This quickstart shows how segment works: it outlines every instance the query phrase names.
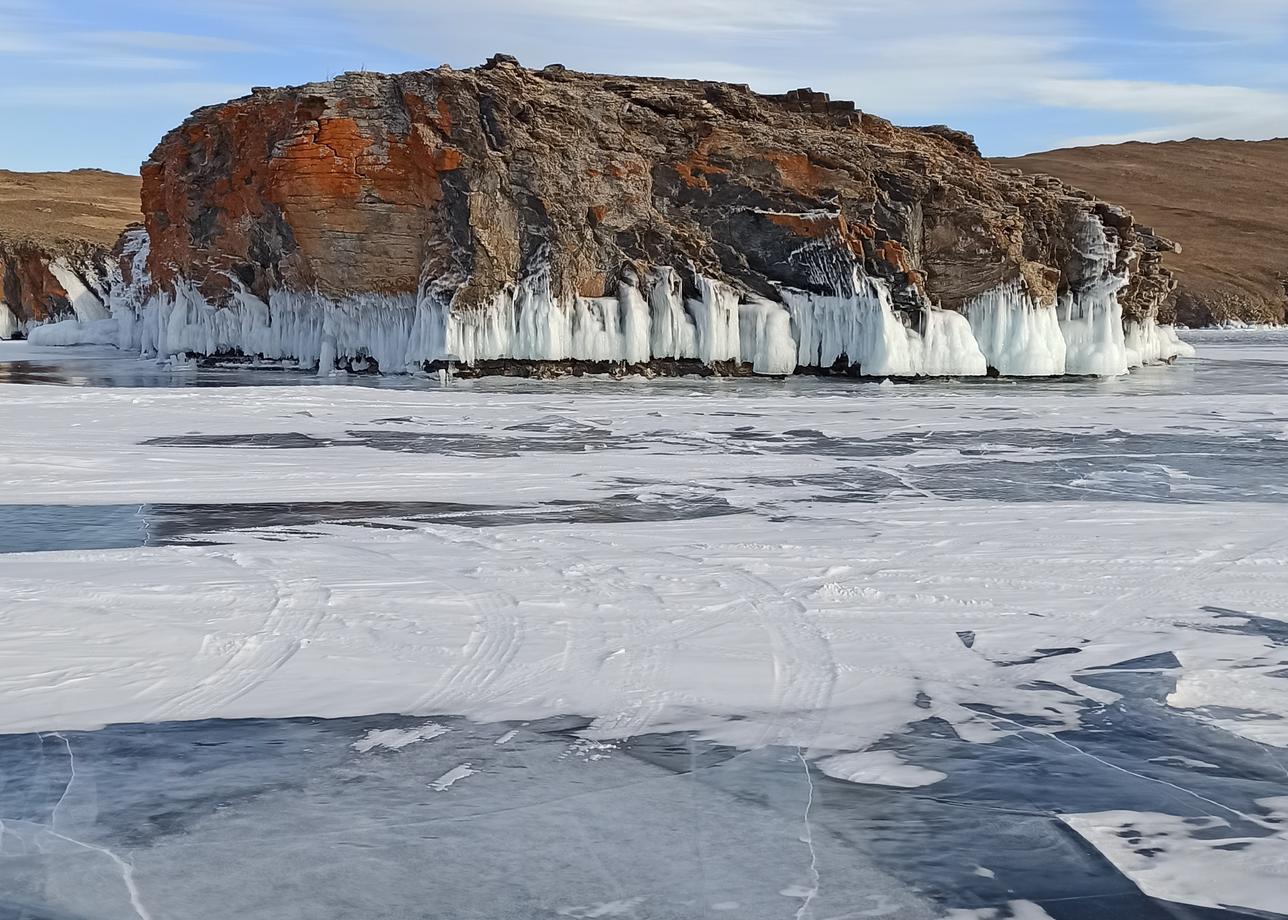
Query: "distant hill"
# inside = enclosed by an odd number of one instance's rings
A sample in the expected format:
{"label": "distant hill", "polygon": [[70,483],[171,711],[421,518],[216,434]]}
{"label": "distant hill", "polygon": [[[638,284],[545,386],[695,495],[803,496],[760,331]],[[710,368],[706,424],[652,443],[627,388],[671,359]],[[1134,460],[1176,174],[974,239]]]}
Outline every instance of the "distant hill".
{"label": "distant hill", "polygon": [[140,205],[141,178],[97,170],[80,170],[62,173],[22,173],[0,170],[0,237],[11,242],[30,242],[48,244],[62,241],[79,240],[108,247],[113,245],[128,224],[142,220]]}
{"label": "distant hill", "polygon": [[1174,304],[1179,322],[1195,326],[1235,319],[1250,322],[1285,322],[1288,304],[1288,139],[1258,142],[1194,140],[1153,144],[1138,143],[1059,150],[1022,157],[993,160],[996,166],[1051,175],[1130,209],[1138,220],[1181,244],[1185,252],[1166,260],[1181,282]]}
{"label": "distant hill", "polygon": [[31,324],[101,312],[107,266],[112,257],[110,252],[128,225],[141,221],[140,178],[96,170],[80,170],[63,173],[19,173],[0,170],[0,339],[23,335]]}

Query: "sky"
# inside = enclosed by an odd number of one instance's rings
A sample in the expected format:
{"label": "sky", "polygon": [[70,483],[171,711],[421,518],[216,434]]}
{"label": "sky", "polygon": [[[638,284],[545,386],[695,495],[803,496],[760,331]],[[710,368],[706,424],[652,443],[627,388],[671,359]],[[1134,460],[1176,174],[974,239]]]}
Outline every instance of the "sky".
{"label": "sky", "polygon": [[557,62],[579,70],[730,80],[770,93],[808,85],[902,124],[946,123],[974,134],[987,155],[1010,155],[1080,144],[1210,137],[1258,139],[1288,135],[1288,0],[259,0],[0,0],[0,169],[45,170],[97,167],[135,173],[162,135],[196,108],[245,94],[252,87],[307,83],[350,70],[404,71],[439,66],[469,67],[502,50],[534,68]]}

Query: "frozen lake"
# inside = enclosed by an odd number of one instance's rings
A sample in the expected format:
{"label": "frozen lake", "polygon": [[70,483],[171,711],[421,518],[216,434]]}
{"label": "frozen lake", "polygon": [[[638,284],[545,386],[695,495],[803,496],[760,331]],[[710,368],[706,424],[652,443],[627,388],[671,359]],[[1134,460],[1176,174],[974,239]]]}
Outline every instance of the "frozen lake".
{"label": "frozen lake", "polygon": [[275,368],[165,368],[100,349],[53,350],[0,342],[0,688],[0,920],[259,917],[472,918],[1148,918],[1288,917],[1288,333],[1195,332],[1201,358],[1112,380],[871,382],[832,379],[473,381],[315,377]]}

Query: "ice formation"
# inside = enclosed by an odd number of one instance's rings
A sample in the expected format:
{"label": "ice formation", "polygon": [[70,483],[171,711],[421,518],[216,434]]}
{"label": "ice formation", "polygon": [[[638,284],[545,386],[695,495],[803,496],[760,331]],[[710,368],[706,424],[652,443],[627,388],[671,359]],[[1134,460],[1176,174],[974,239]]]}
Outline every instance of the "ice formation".
{"label": "ice formation", "polygon": [[987,364],[965,317],[955,312],[929,308],[921,311],[917,329],[905,324],[893,308],[889,286],[880,280],[853,273],[848,295],[816,295],[801,291],[783,290],[796,332],[799,365],[807,367],[830,367],[842,356],[870,376],[981,376],[987,373]]}
{"label": "ice formation", "polygon": [[103,302],[101,292],[92,290],[80,276],[62,259],[54,259],[49,265],[50,272],[67,293],[76,319],[82,322],[93,322],[109,318],[109,312]]}
{"label": "ice formation", "polygon": [[455,361],[468,365],[497,360],[609,363],[639,366],[657,359],[692,360],[708,366],[737,364],[763,375],[785,376],[801,368],[856,367],[865,377],[982,376],[991,371],[1012,376],[1119,375],[1138,365],[1194,353],[1168,328],[1149,321],[1124,325],[1118,294],[1127,280],[1111,270],[1111,248],[1098,224],[1080,241],[1092,281],[1054,304],[1037,302],[1018,280],[989,291],[958,312],[931,306],[911,311],[895,307],[889,284],[850,267],[826,294],[781,287],[778,301],[739,290],[726,282],[695,274],[689,297],[681,273],[669,268],[622,281],[614,297],[561,297],[554,292],[548,271],[540,270],[476,307],[459,308],[427,282],[418,294],[329,297],[317,292],[274,290],[265,301],[236,283],[228,305],[209,304],[195,285],[180,282],[172,293],[155,293],[147,273],[148,239],[141,230],[127,236],[125,254],[132,262],[129,280],[110,278],[103,296],[85,286],[66,266],[56,266],[77,318],[31,331],[34,344],[108,344],[158,357],[239,353],[274,360],[291,360],[329,375],[338,367],[377,367],[388,374],[418,369],[430,362]]}
{"label": "ice formation", "polygon": [[4,301],[0,301],[0,340],[12,338],[15,332],[19,330],[21,326],[17,318]]}
{"label": "ice formation", "polygon": [[907,763],[893,751],[883,750],[831,756],[819,761],[819,768],[828,776],[855,784],[886,786],[896,788],[917,788],[935,784],[947,778],[947,774]]}
{"label": "ice formation", "polygon": [[1056,376],[1065,373],[1067,348],[1056,310],[1036,303],[1018,281],[995,289],[968,304],[966,314],[973,333],[988,364],[1003,375],[1026,376]]}
{"label": "ice formation", "polygon": [[28,333],[28,339],[33,345],[50,346],[97,345],[119,346],[119,326],[116,320],[108,318],[89,321],[72,319],[32,327]]}

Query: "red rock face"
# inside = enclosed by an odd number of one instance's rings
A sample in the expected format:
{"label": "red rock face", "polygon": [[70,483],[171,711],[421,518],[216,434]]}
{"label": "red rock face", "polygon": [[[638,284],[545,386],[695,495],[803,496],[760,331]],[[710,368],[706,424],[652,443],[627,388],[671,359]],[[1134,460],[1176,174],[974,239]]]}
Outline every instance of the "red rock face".
{"label": "red rock face", "polygon": [[460,168],[460,151],[444,145],[431,112],[414,96],[398,107],[409,117],[402,132],[390,132],[370,97],[332,101],[309,94],[298,98],[256,96],[218,107],[168,137],[143,169],[143,204],[152,241],[151,274],[163,287],[173,283],[176,273],[198,280],[208,295],[217,296],[236,277],[261,294],[274,285],[341,293],[372,292],[390,293],[414,290],[435,236],[434,219],[443,196],[441,174]]}
{"label": "red rock face", "polygon": [[427,285],[462,308],[484,302],[505,286],[547,268],[556,295],[599,295],[660,265],[693,270],[771,299],[780,285],[821,292],[835,287],[849,263],[889,282],[900,306],[934,302],[954,308],[1005,282],[1020,278],[1042,299],[1092,282],[1093,267],[1080,254],[1078,240],[1089,219],[1105,227],[1116,268],[1134,267],[1139,277],[1123,303],[1128,315],[1150,315],[1172,281],[1151,254],[1171,246],[1136,227],[1130,218],[1052,180],[1000,173],[981,160],[968,136],[944,128],[902,129],[811,91],[770,98],[728,84],[584,75],[553,68],[535,72],[503,61],[470,71],[439,70],[398,75],[349,74],[329,83],[269,91],[200,111],[164,139],[144,167],[143,207],[152,245],[149,269],[163,289],[188,278],[216,301],[238,280],[261,296],[276,288],[333,294],[412,293]]}
{"label": "red rock face", "polygon": [[[49,247],[33,242],[8,243],[0,239],[0,301],[10,309],[18,321],[41,323],[70,316],[72,309],[68,293],[50,270],[49,264],[61,255],[66,257],[69,253],[55,252]],[[85,253],[77,252],[74,257],[83,257]]]}

